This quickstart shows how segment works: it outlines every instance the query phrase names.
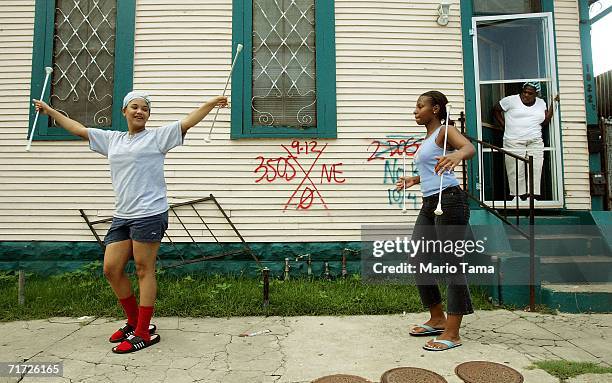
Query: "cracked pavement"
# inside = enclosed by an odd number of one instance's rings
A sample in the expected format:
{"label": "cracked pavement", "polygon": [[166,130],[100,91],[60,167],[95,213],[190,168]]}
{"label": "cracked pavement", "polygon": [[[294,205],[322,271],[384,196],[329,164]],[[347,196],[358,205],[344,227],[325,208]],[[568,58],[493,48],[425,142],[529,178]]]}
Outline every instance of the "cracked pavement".
{"label": "cracked pavement", "polygon": [[[526,382],[557,383],[557,379],[540,370],[526,369],[533,361],[556,359],[593,362],[612,367],[612,355],[606,345],[612,338],[612,314],[567,314],[549,315],[516,311],[497,310],[477,312],[464,318],[462,334],[463,347],[443,352],[426,352],[421,347],[428,339],[408,336],[409,329],[427,319],[426,313],[401,315],[326,317],[154,318],[162,342],[145,350],[125,355],[113,354],[107,339],[123,322],[105,318],[54,318],[43,320],[0,323],[0,362],[64,362],[63,378],[41,378],[27,375],[21,378],[0,378],[0,382],[217,382],[230,383],[261,382],[296,383],[309,382],[319,377],[339,373],[358,375],[377,382],[385,371],[396,367],[409,366],[429,369],[445,377],[449,383],[462,383],[453,370],[458,364],[472,360],[486,360],[505,364],[521,372]],[[579,377],[568,382],[612,382],[612,374]],[[239,333],[263,331],[271,331],[250,337],[240,337]]]}

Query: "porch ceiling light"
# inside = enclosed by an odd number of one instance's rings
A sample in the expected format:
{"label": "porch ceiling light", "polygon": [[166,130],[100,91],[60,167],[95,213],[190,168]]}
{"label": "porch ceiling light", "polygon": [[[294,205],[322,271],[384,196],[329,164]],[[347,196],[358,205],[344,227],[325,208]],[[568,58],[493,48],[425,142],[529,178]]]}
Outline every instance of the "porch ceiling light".
{"label": "porch ceiling light", "polygon": [[440,5],[439,3],[438,10],[439,16],[437,19],[437,23],[442,26],[446,26],[447,25],[449,21],[449,17],[450,9],[452,3],[451,0],[441,0]]}

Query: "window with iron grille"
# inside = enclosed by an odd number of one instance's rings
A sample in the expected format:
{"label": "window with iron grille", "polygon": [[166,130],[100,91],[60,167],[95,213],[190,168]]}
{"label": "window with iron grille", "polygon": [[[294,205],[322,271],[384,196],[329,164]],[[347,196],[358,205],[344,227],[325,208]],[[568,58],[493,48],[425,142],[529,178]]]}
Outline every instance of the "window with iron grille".
{"label": "window with iron grille", "polygon": [[[44,101],[62,113],[86,126],[118,130],[126,130],[125,122],[121,115],[121,98],[132,88],[135,0],[57,0],[47,1],[37,0],[36,5],[34,49],[33,55],[31,97],[39,99],[45,77],[44,67],[48,66],[53,68]],[[53,140],[78,139],[67,132],[46,116],[40,116],[34,138],[38,140]],[[33,122],[34,110],[30,115],[30,130]]]}
{"label": "window with iron grille", "polygon": [[234,0],[233,10],[234,46],[244,44],[243,54],[235,70],[232,82],[232,138],[265,137],[314,137],[331,138],[336,137],[335,36],[334,6],[333,1],[305,0]]}

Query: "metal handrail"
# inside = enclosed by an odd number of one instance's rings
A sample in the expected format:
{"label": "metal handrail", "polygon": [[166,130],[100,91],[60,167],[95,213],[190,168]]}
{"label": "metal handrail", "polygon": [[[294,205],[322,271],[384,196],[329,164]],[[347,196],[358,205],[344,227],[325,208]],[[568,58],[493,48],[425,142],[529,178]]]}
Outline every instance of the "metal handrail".
{"label": "metal handrail", "polygon": [[[244,253],[249,253],[256,263],[260,266],[260,261],[250,247],[233,223],[228,215],[215,198],[213,194],[206,197],[184,202],[170,204],[169,208],[182,228],[187,234],[200,253],[201,257],[194,259],[186,260],[182,251],[176,245],[166,230],[165,236],[171,245],[177,252],[181,260],[180,262],[162,267],[159,269],[168,269],[217,258]],[[222,245],[217,237],[194,205],[208,201],[212,201],[221,213],[226,221],[240,240],[243,249],[237,251],[225,252]],[[214,239],[216,243],[220,247],[221,253],[207,256],[200,247],[175,209],[184,206],[189,206],[197,215],[208,231]],[[104,253],[105,247],[104,243],[97,232],[95,225],[111,222],[114,217],[110,217],[91,221],[83,209],[79,209],[80,214],[85,221]]]}

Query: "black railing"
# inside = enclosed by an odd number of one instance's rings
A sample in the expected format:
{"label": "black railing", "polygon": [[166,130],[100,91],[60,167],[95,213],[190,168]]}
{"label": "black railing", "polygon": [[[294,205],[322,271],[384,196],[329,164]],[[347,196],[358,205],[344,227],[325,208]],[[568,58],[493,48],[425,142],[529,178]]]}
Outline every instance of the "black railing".
{"label": "black railing", "polygon": [[[535,236],[534,232],[535,218],[534,171],[533,156],[522,157],[516,154],[486,142],[471,137],[465,134],[465,114],[461,111],[459,120],[461,124],[461,131],[464,136],[473,143],[478,154],[471,159],[462,163],[463,179],[463,187],[470,199],[474,201],[482,208],[498,218],[529,241],[530,273],[530,299],[529,307],[531,311],[535,311]],[[504,177],[506,173],[506,160],[514,161],[516,172],[513,180],[507,180],[514,183],[515,198],[509,202],[506,198],[508,194],[508,188],[506,182],[502,182],[502,194],[496,190],[495,174],[496,157],[501,159]],[[525,183],[529,205],[528,209],[522,208],[519,201],[526,196],[518,196],[520,183]],[[519,180],[518,174],[519,167],[524,167],[526,180]],[[526,216],[528,220],[528,231],[520,224],[520,218]],[[486,162],[484,156],[484,152],[491,153],[491,160],[489,166],[485,166]],[[503,201],[499,204],[496,200],[501,195]],[[488,174],[485,178],[485,169]]]}

